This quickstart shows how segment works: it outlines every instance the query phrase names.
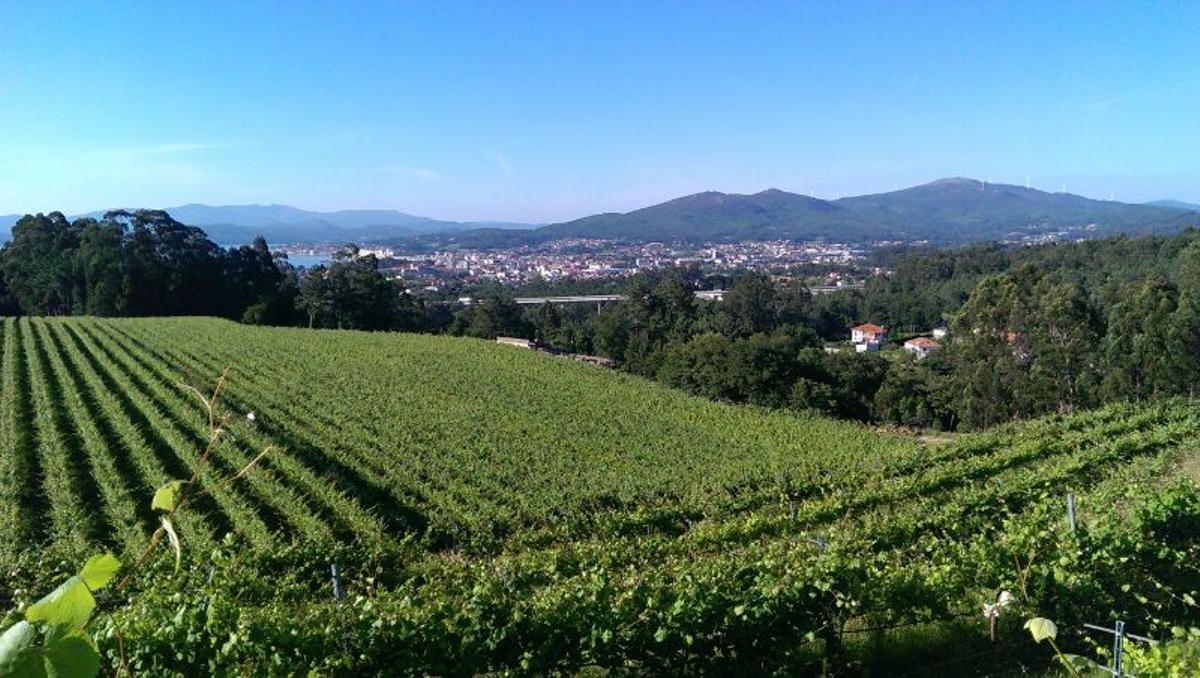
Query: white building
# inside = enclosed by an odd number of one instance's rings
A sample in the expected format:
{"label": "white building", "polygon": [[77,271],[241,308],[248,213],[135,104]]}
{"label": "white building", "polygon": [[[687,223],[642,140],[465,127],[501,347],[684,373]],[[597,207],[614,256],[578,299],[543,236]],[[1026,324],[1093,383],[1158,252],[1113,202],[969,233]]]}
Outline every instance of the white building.
{"label": "white building", "polygon": [[[887,338],[887,332],[886,328],[876,325],[868,323],[856,326],[851,329],[851,341],[856,345],[859,352],[879,350],[879,346],[886,342]],[[862,348],[874,344],[875,348]]]}
{"label": "white building", "polygon": [[906,341],[903,349],[916,355],[917,359],[923,359],[933,352],[940,349],[940,344],[932,339],[925,337],[919,337]]}

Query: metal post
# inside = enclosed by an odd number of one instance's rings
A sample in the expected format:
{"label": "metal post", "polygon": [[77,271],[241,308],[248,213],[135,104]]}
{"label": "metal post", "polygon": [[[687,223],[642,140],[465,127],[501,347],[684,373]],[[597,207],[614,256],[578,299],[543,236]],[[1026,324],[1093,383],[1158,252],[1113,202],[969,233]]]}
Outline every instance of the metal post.
{"label": "metal post", "polygon": [[1068,511],[1069,529],[1073,534],[1076,530],[1076,513],[1075,498],[1072,492],[1067,494],[1067,507]]}
{"label": "metal post", "polygon": [[1112,634],[1114,635],[1113,654],[1113,666],[1107,671],[1118,678],[1123,675],[1123,643],[1126,638],[1154,645],[1158,643],[1156,640],[1130,633],[1125,633],[1125,622],[1117,620],[1113,629],[1084,622],[1083,627]]}
{"label": "metal post", "polygon": [[1115,624],[1114,657],[1113,674],[1118,677],[1122,675],[1122,660],[1124,632],[1125,622],[1118,620]]}
{"label": "metal post", "polygon": [[332,586],[333,590],[333,595],[336,600],[341,600],[344,596],[344,592],[342,588],[338,567],[336,563],[331,563]]}

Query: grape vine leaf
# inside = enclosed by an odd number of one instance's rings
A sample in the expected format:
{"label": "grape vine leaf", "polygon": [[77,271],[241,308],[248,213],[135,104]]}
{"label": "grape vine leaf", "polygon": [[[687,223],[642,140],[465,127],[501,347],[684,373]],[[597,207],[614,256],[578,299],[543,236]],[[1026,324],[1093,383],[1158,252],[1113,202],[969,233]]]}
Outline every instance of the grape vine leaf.
{"label": "grape vine leaf", "polygon": [[89,589],[94,591],[103,587],[113,578],[121,566],[120,561],[110,553],[90,557],[80,572],[80,576]]}
{"label": "grape vine leaf", "polygon": [[98,653],[89,640],[81,635],[73,635],[56,641],[46,646],[43,651],[45,674],[50,677],[60,676],[64,677],[93,677],[99,672],[101,660]]}
{"label": "grape vine leaf", "polygon": [[155,493],[152,499],[151,510],[160,510],[166,512],[170,512],[175,510],[184,481],[178,480],[173,480],[162,485]]}
{"label": "grape vine leaf", "polygon": [[1057,636],[1057,627],[1050,619],[1040,618],[1030,618],[1025,624],[1024,628],[1028,629],[1036,642],[1040,643],[1043,640],[1048,638],[1052,640]]}
{"label": "grape vine leaf", "polygon": [[76,574],[26,610],[25,616],[28,621],[41,621],[51,625],[61,625],[75,628],[79,628],[85,625],[96,605],[96,601],[80,576]]}
{"label": "grape vine leaf", "polygon": [[36,637],[36,628],[27,621],[19,621],[0,635],[0,675],[23,675],[28,673],[31,663],[36,668],[38,659],[34,645]]}

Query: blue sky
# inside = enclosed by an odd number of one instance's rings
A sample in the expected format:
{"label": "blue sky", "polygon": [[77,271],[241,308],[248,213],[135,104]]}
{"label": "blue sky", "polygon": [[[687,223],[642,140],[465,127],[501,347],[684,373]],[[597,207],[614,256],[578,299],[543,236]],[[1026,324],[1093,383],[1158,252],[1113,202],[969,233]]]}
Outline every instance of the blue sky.
{"label": "blue sky", "polygon": [[703,189],[751,192],[773,187],[825,197],[888,190],[956,174],[1133,202],[1167,197],[1200,201],[1200,2],[1108,3],[880,2],[423,2],[214,2],[0,3],[0,213],[182,204],[284,203],[312,209],[391,208],[440,218],[557,221],[600,211],[627,210]]}

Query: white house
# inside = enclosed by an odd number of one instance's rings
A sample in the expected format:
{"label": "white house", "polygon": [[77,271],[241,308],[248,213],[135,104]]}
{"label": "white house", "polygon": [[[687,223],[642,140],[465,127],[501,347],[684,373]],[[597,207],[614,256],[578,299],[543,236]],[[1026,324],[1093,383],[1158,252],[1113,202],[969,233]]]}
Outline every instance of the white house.
{"label": "white house", "polygon": [[887,338],[887,332],[886,328],[868,323],[856,326],[851,329],[851,342],[859,346],[863,346],[875,344],[876,348],[857,348],[859,352],[874,350],[878,350],[879,345],[885,342]]}
{"label": "white house", "polygon": [[925,337],[918,337],[904,342],[904,350],[911,352],[919,359],[925,358],[931,353],[940,349],[940,344],[935,340]]}
{"label": "white house", "polygon": [[949,332],[948,328],[944,326],[940,326],[933,329],[931,333],[934,340],[939,341],[944,340],[948,336]]}

